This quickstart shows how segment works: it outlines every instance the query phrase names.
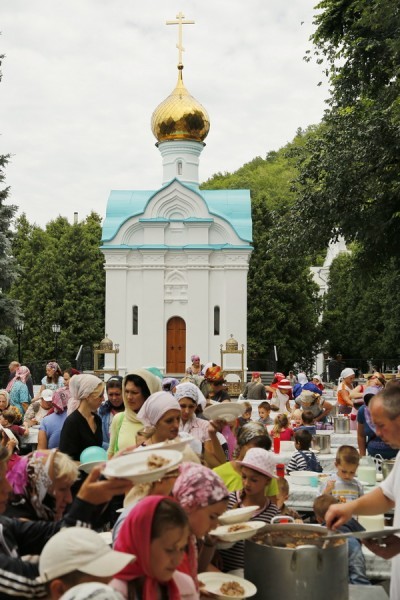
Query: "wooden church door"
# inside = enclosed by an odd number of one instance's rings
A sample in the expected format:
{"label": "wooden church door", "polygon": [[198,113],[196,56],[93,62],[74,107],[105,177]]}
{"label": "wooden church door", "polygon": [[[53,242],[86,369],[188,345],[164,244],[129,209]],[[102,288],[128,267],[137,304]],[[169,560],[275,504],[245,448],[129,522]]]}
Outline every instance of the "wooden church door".
{"label": "wooden church door", "polygon": [[166,369],[167,373],[185,373],[186,367],[185,363],[186,357],[186,323],[181,317],[172,317],[167,324],[167,365]]}

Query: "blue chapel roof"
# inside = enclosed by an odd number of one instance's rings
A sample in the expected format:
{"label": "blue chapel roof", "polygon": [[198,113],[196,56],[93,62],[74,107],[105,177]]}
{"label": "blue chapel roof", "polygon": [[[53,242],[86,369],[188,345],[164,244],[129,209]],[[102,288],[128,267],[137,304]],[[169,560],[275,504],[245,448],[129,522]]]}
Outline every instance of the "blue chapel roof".
{"label": "blue chapel roof", "polygon": [[[181,185],[198,194],[206,203],[209,213],[225,220],[230,224],[241,240],[252,242],[252,228],[250,191],[246,189],[234,190],[229,189],[223,190],[200,190],[195,186],[188,185],[180,181]],[[169,182],[159,190],[112,190],[108,199],[106,215],[103,225],[102,242],[107,243],[114,238],[123,224],[130,218],[144,213],[147,205],[154,195],[169,186],[173,182]],[[151,221],[171,221],[168,219],[158,218]],[[187,221],[198,220],[194,218],[187,219]]]}

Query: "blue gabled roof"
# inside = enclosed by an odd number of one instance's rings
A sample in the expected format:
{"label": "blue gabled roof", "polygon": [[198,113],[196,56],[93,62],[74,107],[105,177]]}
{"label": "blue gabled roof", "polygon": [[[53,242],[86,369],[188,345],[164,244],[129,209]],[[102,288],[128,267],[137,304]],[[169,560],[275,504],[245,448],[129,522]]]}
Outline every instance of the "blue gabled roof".
{"label": "blue gabled roof", "polygon": [[[209,213],[226,220],[232,227],[240,238],[247,242],[252,242],[252,228],[250,191],[245,189],[239,190],[200,190],[194,186],[188,185],[178,180],[180,184],[200,196],[206,203]],[[156,190],[111,190],[107,205],[106,216],[103,225],[102,241],[106,244],[113,239],[125,221],[130,218],[144,213],[147,205],[153,196],[171,185],[175,180]],[[151,220],[168,222],[168,219],[158,218]],[[193,217],[187,220],[197,220]]]}

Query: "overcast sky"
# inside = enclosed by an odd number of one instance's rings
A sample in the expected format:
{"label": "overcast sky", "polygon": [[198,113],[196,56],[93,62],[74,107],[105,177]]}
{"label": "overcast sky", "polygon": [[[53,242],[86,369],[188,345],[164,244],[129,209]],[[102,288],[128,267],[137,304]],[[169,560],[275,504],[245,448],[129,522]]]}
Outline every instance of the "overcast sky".
{"label": "overcast sky", "polygon": [[184,63],[184,83],[188,90],[208,111],[212,125],[200,161],[200,180],[204,181],[216,172],[234,171],[244,163],[279,148],[293,139],[296,129],[320,121],[328,92],[320,67],[302,60],[306,50],[311,48],[309,37],[313,30],[314,0],[146,0],[0,0],[0,52],[5,54],[0,92],[0,153],[12,153],[12,160],[6,170],[6,183],[11,186],[10,200],[33,221],[43,225],[60,214],[72,220],[76,210],[81,220],[93,210],[104,216],[110,189],[156,189],[161,186],[162,164],[150,126],[151,113],[176,85],[178,53],[176,48],[178,27],[165,25],[166,19],[173,19],[180,10],[196,24],[183,27]]}

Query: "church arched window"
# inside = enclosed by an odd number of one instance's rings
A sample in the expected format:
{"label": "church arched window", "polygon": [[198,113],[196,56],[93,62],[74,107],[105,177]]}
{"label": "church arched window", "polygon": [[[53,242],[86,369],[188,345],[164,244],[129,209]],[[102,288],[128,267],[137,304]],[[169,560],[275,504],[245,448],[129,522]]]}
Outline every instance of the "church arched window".
{"label": "church arched window", "polygon": [[134,335],[138,335],[138,306],[134,305],[132,308],[132,334]]}
{"label": "church arched window", "polygon": [[178,175],[182,175],[182,161],[178,161],[177,164],[177,173]]}
{"label": "church arched window", "polygon": [[218,306],[214,306],[214,335],[220,335],[220,307]]}

